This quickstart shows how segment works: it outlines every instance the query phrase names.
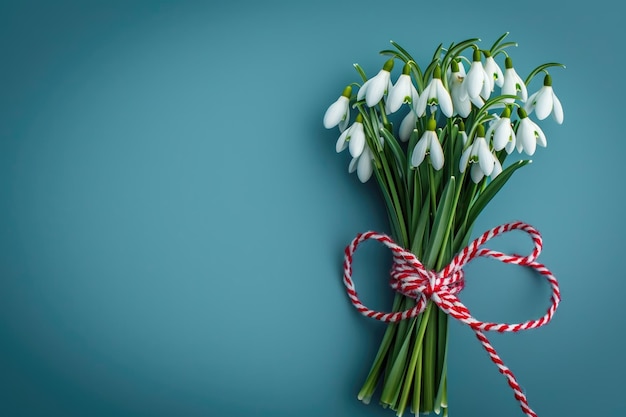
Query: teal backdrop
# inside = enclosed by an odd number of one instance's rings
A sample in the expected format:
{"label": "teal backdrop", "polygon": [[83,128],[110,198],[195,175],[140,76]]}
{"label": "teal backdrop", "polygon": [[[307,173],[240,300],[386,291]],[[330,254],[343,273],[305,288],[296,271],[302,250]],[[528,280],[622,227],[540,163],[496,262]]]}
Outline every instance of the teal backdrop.
{"label": "teal backdrop", "polygon": [[[57,1],[3,1],[0,11],[0,416],[234,416],[292,417],[392,416],[392,411],[359,402],[356,397],[385,326],[356,314],[341,286],[342,250],[358,231],[390,231],[375,183],[364,185],[347,172],[348,155],[334,153],[337,131],[322,127],[324,110],[357,75],[352,66],[356,61],[372,74],[385,62],[378,54],[393,39],[425,61],[437,45],[479,36],[487,46],[506,30],[519,46],[510,52],[522,76],[541,63],[558,60],[568,68],[552,70],[554,87],[565,108],[564,125],[545,120],[548,149],[539,149],[530,166],[519,171],[479,218],[475,233],[518,218],[539,228],[545,240],[541,260],[559,277],[564,301],[550,325],[520,334],[493,334],[493,344],[516,375],[539,416],[624,416],[624,302],[626,283],[620,264],[625,233],[623,163],[624,19],[609,0],[566,4],[555,0],[515,2],[459,1],[226,1]],[[450,326],[450,417],[523,416],[509,388],[469,329],[455,322]],[[478,260],[467,268],[467,285],[462,298],[478,318],[493,321],[521,321],[544,314],[549,295],[548,287],[527,270]],[[384,248],[371,244],[357,257],[357,282],[364,300],[374,308],[388,309],[393,296],[385,281],[390,258]],[[519,233],[493,242],[492,247],[512,252],[529,250],[528,240]]]}

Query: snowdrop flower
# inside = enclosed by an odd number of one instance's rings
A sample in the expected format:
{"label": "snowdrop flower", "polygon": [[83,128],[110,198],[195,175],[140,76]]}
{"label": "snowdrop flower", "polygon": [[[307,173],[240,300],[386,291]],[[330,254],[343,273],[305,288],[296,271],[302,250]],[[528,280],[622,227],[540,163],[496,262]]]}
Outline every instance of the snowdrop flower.
{"label": "snowdrop flower", "polygon": [[416,126],[416,123],[418,118],[414,110],[412,110],[402,119],[399,129],[399,137],[401,141],[406,142],[409,140],[412,133]]}
{"label": "snowdrop flower", "polygon": [[464,70],[462,73],[459,65],[454,59],[451,64],[451,71],[448,84],[450,89],[450,93],[453,105],[454,113],[464,118],[468,116],[471,110],[471,103],[465,85],[463,81],[465,77]]}
{"label": "snowdrop flower", "polygon": [[503,74],[500,68],[491,55],[490,51],[483,51],[486,58],[484,68],[485,71],[488,75],[490,79],[491,85],[491,91],[495,90],[494,89],[494,85],[498,85],[499,87],[503,86],[504,79],[503,78]]}
{"label": "snowdrop flower", "polygon": [[424,161],[426,154],[430,154],[430,160],[432,165],[435,170],[438,170],[442,168],[444,163],[444,158],[443,151],[436,132],[435,133],[436,125],[436,121],[432,118],[428,120],[427,129],[414,147],[411,157],[411,167],[417,167]]}
{"label": "snowdrop flower", "polygon": [[[527,89],[523,80],[518,75],[513,67],[512,61],[510,57],[505,58],[505,71],[503,77],[503,83],[501,91],[503,95],[517,95],[524,103],[527,99]],[[513,103],[515,99],[506,99],[505,101],[508,103]],[[520,93],[518,96],[518,90]]]}
{"label": "snowdrop flower", "polygon": [[492,140],[494,150],[498,151],[505,149],[509,155],[515,147],[516,139],[515,133],[513,129],[510,117],[511,110],[506,106],[500,117],[491,124],[487,130],[486,134],[486,138]]}
{"label": "snowdrop flower", "polygon": [[371,177],[373,172],[374,166],[374,156],[368,145],[366,146],[363,152],[359,156],[352,159],[349,165],[348,169],[349,173],[353,173],[356,171],[358,179],[363,183],[367,182]]}
{"label": "snowdrop flower", "polygon": [[347,86],[340,97],[333,103],[329,107],[326,111],[323,120],[324,127],[328,129],[338,126],[340,131],[343,132],[349,123],[350,111],[349,101],[352,89],[352,86]]}
{"label": "snowdrop flower", "polygon": [[[450,66],[448,67],[447,72],[448,85],[452,84],[451,83],[451,79],[453,75],[453,69],[458,67],[458,73],[455,75],[462,78],[461,79],[465,78],[466,74],[465,68],[461,60],[453,59]],[[453,68],[454,63],[457,65]]]}
{"label": "snowdrop flower", "polygon": [[355,122],[340,135],[336,143],[336,152],[339,153],[349,147],[349,152],[353,158],[358,158],[364,150],[366,143],[364,129],[362,123],[363,119],[361,114],[358,114],[355,119]]}
{"label": "snowdrop flower", "polygon": [[526,112],[529,114],[534,110],[536,115],[539,120],[544,120],[551,112],[555,120],[558,124],[562,124],[563,120],[563,110],[560,101],[555,94],[553,90],[551,76],[546,74],[543,87],[538,91],[529,97],[525,107]]}
{"label": "snowdrop flower", "polygon": [[360,88],[357,95],[357,100],[359,101],[365,98],[366,103],[369,107],[373,107],[380,102],[385,94],[391,87],[390,72],[393,68],[394,63],[394,59],[389,59],[384,65],[377,75],[367,80]]}
{"label": "snowdrop flower", "polygon": [[441,80],[441,69],[438,65],[433,72],[433,77],[430,82],[426,87],[419,98],[415,109],[419,118],[425,114],[427,104],[432,107],[438,105],[445,116],[451,117],[453,113],[453,107],[451,98],[449,93],[445,88]]}
{"label": "snowdrop flower", "polygon": [[479,124],[473,144],[464,151],[459,162],[459,169],[461,173],[464,173],[468,166],[468,164],[472,164],[470,171],[470,175],[474,183],[480,182],[484,176],[488,176],[492,174],[496,165],[497,158],[494,155],[490,150],[485,139],[485,131],[483,126]]}
{"label": "snowdrop flower", "polygon": [[[469,98],[473,101],[480,96],[483,100],[488,98],[493,88],[493,82],[490,77],[485,71],[482,64],[480,51],[476,49],[473,54],[473,61],[467,74],[464,81]],[[480,105],[482,107],[482,100],[480,100]]]}
{"label": "snowdrop flower", "polygon": [[516,135],[517,139],[517,148],[519,153],[523,151],[531,157],[534,153],[537,145],[544,147],[547,147],[547,141],[544,133],[527,115],[526,111],[522,108],[518,108],[519,123],[517,127]]}
{"label": "snowdrop flower", "polygon": [[418,93],[412,82],[410,74],[410,68],[409,64],[405,64],[402,73],[394,86],[390,88],[386,103],[386,114],[394,113],[399,110],[403,103],[412,104],[416,103],[419,97]]}

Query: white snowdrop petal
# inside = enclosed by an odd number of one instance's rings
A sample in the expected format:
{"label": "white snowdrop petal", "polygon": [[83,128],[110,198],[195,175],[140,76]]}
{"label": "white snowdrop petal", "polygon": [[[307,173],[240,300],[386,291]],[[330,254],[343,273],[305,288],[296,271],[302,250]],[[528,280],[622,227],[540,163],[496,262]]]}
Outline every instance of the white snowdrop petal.
{"label": "white snowdrop petal", "polygon": [[471,111],[471,103],[467,94],[461,82],[454,79],[450,85],[450,95],[451,95],[454,112],[464,118],[468,116]]}
{"label": "white snowdrop petal", "polygon": [[355,172],[357,168],[357,166],[358,160],[361,158],[352,158],[349,164],[348,169],[348,170],[350,174]]}
{"label": "white snowdrop petal", "polygon": [[342,102],[341,98],[346,99],[343,96],[329,106],[324,115],[323,122],[325,128],[329,129],[334,127],[338,125],[342,119],[345,113],[345,107]]}
{"label": "white snowdrop petal", "polygon": [[412,82],[410,83],[411,95],[411,103],[410,103],[412,106],[416,104],[419,98],[419,94],[416,89]]}
{"label": "white snowdrop petal", "polygon": [[543,147],[547,147],[547,140],[545,135],[541,128],[539,126],[535,125],[536,131],[535,129],[536,135],[536,142],[539,146]]}
{"label": "white snowdrop petal", "polygon": [[492,78],[484,71],[483,72],[483,76],[484,80],[483,82],[483,86],[480,92],[481,98],[482,96],[484,100],[488,99],[490,95],[493,90],[494,83]]}
{"label": "white snowdrop petal", "polygon": [[478,96],[471,98],[470,99],[471,103],[473,103],[476,107],[480,108],[484,105],[484,101],[479,94]]}
{"label": "white snowdrop petal", "polygon": [[435,132],[431,132],[430,139],[430,158],[432,165],[435,170],[439,170],[443,167],[444,163],[444,157],[443,150]]}
{"label": "white snowdrop petal", "polygon": [[358,160],[356,171],[357,171],[357,176],[362,183],[367,182],[370,178],[373,172],[373,166],[372,155],[368,148],[361,156]]}
{"label": "white snowdrop petal", "polygon": [[534,132],[534,126],[532,126],[533,123],[528,118],[524,118],[520,123],[517,134],[517,138],[521,143],[523,150],[527,155],[531,156],[534,154],[536,147],[536,140]]}
{"label": "white snowdrop petal", "polygon": [[432,81],[431,82],[423,91],[416,104],[415,109],[417,116],[421,117],[425,114],[428,97],[429,94]]}
{"label": "white snowdrop petal", "polygon": [[349,150],[352,157],[358,157],[362,154],[365,147],[365,137],[362,124],[360,123],[355,123],[354,125],[352,134],[348,142]]}
{"label": "white snowdrop petal", "polygon": [[523,147],[521,139],[520,141],[519,129],[518,132],[516,134],[516,138],[517,138],[515,146],[519,154],[523,152]]}
{"label": "white snowdrop petal", "polygon": [[536,117],[540,120],[544,119],[551,113],[552,109],[552,88],[548,86],[544,86],[537,95],[535,99],[535,111]]}
{"label": "white snowdrop petal", "polygon": [[372,79],[368,79],[360,88],[358,91],[357,96],[357,101],[360,101],[364,99],[368,88],[371,83]]}
{"label": "white snowdrop petal", "polygon": [[417,116],[414,111],[411,110],[402,120],[399,129],[399,137],[401,141],[405,142],[409,140],[412,133],[416,126]]}
{"label": "white snowdrop petal", "polygon": [[484,78],[484,71],[482,65],[482,63],[478,61],[474,61],[471,65],[466,77],[464,81],[466,90],[471,99],[479,95],[483,86]]}
{"label": "white snowdrop petal", "polygon": [[342,132],[338,139],[336,143],[336,152],[339,153],[346,149],[348,145],[347,142],[348,135],[349,135],[352,129],[352,126]]}
{"label": "white snowdrop petal", "polygon": [[428,138],[425,134],[418,141],[415,146],[412,152],[411,159],[411,166],[418,167],[424,160],[428,145]]}
{"label": "white snowdrop petal", "polygon": [[530,96],[529,96],[527,101],[526,102],[523,107],[525,111],[529,114],[534,110],[537,96],[541,90],[539,90]]}
{"label": "white snowdrop petal", "polygon": [[489,149],[485,139],[481,137],[482,138],[477,138],[479,144],[478,147],[478,157],[479,165],[482,171],[486,176],[490,175],[492,171],[494,166],[493,157]]}
{"label": "white snowdrop petal", "polygon": [[564,119],[564,115],[562,106],[560,101],[554,92],[553,93],[553,116],[555,120],[558,124],[562,124]]}
{"label": "white snowdrop petal", "polygon": [[404,97],[410,93],[410,75],[402,74],[399,78],[395,85],[390,89],[389,94],[386,101],[386,109],[388,113],[394,113],[399,110],[404,101]]}
{"label": "white snowdrop petal", "polygon": [[516,135],[512,128],[510,131],[510,135],[509,140],[506,145],[505,148],[505,152],[506,150],[507,154],[511,154],[514,149],[515,149],[516,145]]}
{"label": "white snowdrop petal", "polygon": [[388,88],[390,80],[390,73],[382,69],[372,80],[365,94],[366,103],[369,107],[373,107],[380,102]]}
{"label": "white snowdrop petal", "polygon": [[483,172],[478,164],[472,164],[470,171],[470,175],[473,182],[475,183],[479,183],[482,179],[484,177],[484,173]]}
{"label": "white snowdrop petal", "polygon": [[503,81],[503,76],[502,72],[500,68],[497,64],[492,56],[486,58],[485,66],[485,70],[492,79],[494,83],[500,87],[502,87]]}
{"label": "white snowdrop petal", "polygon": [[516,92],[515,87],[515,80],[511,73],[511,69],[506,69],[504,74],[504,78],[502,88],[501,86],[501,91],[503,95],[515,95]]}
{"label": "white snowdrop petal", "polygon": [[338,127],[340,131],[341,132],[345,131],[349,123],[350,119],[350,110],[349,105],[346,110],[345,116],[341,122],[339,123]]}
{"label": "white snowdrop petal", "polygon": [[497,177],[502,171],[502,166],[500,162],[497,157],[493,156],[494,162],[494,167],[491,173],[491,177],[492,179]]}
{"label": "white snowdrop petal", "polygon": [[451,117],[453,114],[453,107],[451,98],[449,92],[445,88],[440,80],[436,78],[436,90],[437,98],[439,106],[442,111],[447,117]]}
{"label": "white snowdrop petal", "polygon": [[495,129],[493,139],[493,148],[497,151],[504,149],[508,142],[512,131],[508,117],[505,119],[500,119],[498,122],[497,128]]}
{"label": "white snowdrop petal", "polygon": [[459,163],[459,169],[461,173],[465,172],[465,171],[467,167],[469,158],[471,153],[472,147],[468,147],[462,154]]}
{"label": "white snowdrop petal", "polygon": [[[528,98],[527,91],[526,87],[523,81],[516,72],[514,68],[509,68],[505,70],[504,77],[504,82],[502,88],[502,95],[515,95],[519,97],[521,101],[525,102]],[[505,101],[509,103],[515,102],[513,99],[506,99]]]}
{"label": "white snowdrop petal", "polygon": [[527,88],[523,80],[516,73],[517,80],[516,85],[516,89],[520,89],[520,97],[522,102],[526,101],[528,97]]}
{"label": "white snowdrop petal", "polygon": [[459,116],[465,118],[470,114],[471,110],[471,102],[468,97],[467,99],[459,101],[455,103],[453,101],[453,109],[457,112]]}

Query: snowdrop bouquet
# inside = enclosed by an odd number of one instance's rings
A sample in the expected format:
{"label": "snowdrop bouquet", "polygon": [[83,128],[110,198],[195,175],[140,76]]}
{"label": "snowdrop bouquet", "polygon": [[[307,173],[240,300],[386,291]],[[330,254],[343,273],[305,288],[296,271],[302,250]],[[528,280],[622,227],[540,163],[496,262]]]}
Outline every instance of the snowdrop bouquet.
{"label": "snowdrop bouquet", "polygon": [[[326,128],[339,128],[336,152],[348,151],[351,157],[348,170],[364,183],[373,176],[378,183],[389,218],[392,237],[369,232],[358,236],[346,249],[344,280],[351,301],[363,315],[389,322],[379,349],[358,398],[368,404],[379,385],[381,404],[394,410],[399,417],[408,409],[413,413],[447,412],[447,328],[449,315],[470,325],[500,371],[508,380],[525,414],[535,416],[514,377],[501,361],[484,335],[487,330],[516,331],[541,326],[551,319],[560,299],[557,281],[546,268],[535,260],[541,248],[541,237],[531,226],[518,222],[496,227],[468,245],[474,223],[480,213],[517,170],[529,164],[529,159],[519,158],[507,165],[507,159],[514,152],[532,156],[538,146],[547,147],[547,138],[537,123],[551,115],[558,125],[563,122],[563,109],[554,91],[548,69],[564,65],[546,62],[532,70],[524,80],[518,75],[508,51],[516,43],[507,41],[505,33],[488,48],[479,47],[480,39],[471,39],[436,49],[430,62],[424,68],[401,46],[392,41],[393,49],[381,51],[388,59],[374,77],[368,77],[360,65],[354,65],[363,82],[351,83],[325,113],[323,123]],[[543,318],[515,325],[485,323],[475,320],[455,295],[463,286],[462,265],[475,256],[487,256],[533,268],[548,280],[553,289],[552,304]],[[352,254],[360,242],[374,238],[393,250],[392,287],[397,291],[391,313],[376,313],[359,302],[352,279]],[[487,240],[501,233],[516,229],[526,231],[533,240],[536,249],[527,258],[479,248]],[[544,84],[530,96],[527,89],[540,73]],[[392,71],[398,66],[402,70],[393,83]]]}

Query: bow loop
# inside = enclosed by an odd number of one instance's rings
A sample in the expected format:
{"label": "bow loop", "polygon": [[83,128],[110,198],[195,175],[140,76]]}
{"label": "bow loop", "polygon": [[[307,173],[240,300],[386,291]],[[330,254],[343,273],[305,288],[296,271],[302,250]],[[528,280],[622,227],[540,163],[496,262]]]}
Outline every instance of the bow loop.
{"label": "bow loop", "polygon": [[[507,379],[525,414],[530,417],[537,417],[529,406],[525,396],[511,371],[506,367],[485,335],[483,331],[515,332],[543,326],[550,321],[560,302],[560,294],[557,280],[544,265],[536,262],[542,247],[542,238],[538,231],[531,226],[521,222],[513,222],[496,227],[488,231],[472,242],[454,257],[450,263],[438,272],[428,270],[415,255],[398,245],[387,235],[370,232],[359,234],[346,248],[345,252],[343,280],[350,300],[361,314],[386,322],[394,322],[414,317],[422,313],[430,300],[448,315],[471,327],[493,362]],[[534,269],[547,280],[552,288],[551,304],[544,316],[536,319],[514,324],[483,322],[474,318],[468,309],[457,296],[464,286],[464,276],[463,267],[476,257],[489,257],[505,263],[516,264]],[[385,313],[374,311],[362,304],[358,297],[352,278],[352,257],[359,244],[370,239],[374,239],[386,245],[393,253],[393,263],[390,273],[390,286],[397,292],[416,300],[416,305],[407,311]],[[482,247],[490,239],[513,230],[521,230],[527,233],[533,241],[534,248],[528,256],[507,254]]]}

